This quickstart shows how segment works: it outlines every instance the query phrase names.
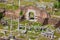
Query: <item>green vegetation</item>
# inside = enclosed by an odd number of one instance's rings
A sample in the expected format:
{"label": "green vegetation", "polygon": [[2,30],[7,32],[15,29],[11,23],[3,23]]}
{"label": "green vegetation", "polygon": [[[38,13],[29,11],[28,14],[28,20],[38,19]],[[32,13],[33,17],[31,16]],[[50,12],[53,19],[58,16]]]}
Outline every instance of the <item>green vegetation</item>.
{"label": "green vegetation", "polygon": [[[19,36],[16,35],[21,33],[18,33],[18,30],[15,30],[18,28],[18,24],[17,21],[13,21],[13,28],[12,26],[13,35],[19,38],[25,39],[26,40],[27,39],[28,40],[29,37],[30,39],[35,40],[38,35],[38,38],[37,39],[41,40],[45,40],[43,39],[48,40],[48,38],[42,36],[39,34],[43,31],[37,30],[39,31],[35,31],[33,28],[36,27],[40,26],[39,27],[42,25],[38,22],[32,22],[25,20],[26,21],[21,21],[20,24],[24,24],[22,25],[27,26],[29,23],[29,27],[30,26],[34,27],[31,29],[33,30],[28,31],[27,34],[22,34]],[[55,30],[56,29],[52,26],[48,24],[49,25],[44,26],[46,27],[50,29],[51,29]],[[9,31],[6,33],[6,36],[8,36],[10,32],[10,29],[6,29]],[[56,36],[59,37],[60,37],[60,34],[55,33]],[[2,28],[4,31],[4,26],[2,25],[0,25],[0,28],[2,26],[1,30]],[[0,33],[0,37],[3,36],[5,35],[2,33]],[[12,20],[8,19],[9,25],[10,23],[10,21]],[[5,17],[5,19],[6,19],[6,18]],[[34,26],[32,26],[32,25],[33,25]],[[55,40],[56,40],[56,39],[55,38]]]}
{"label": "green vegetation", "polygon": [[23,14],[23,11],[20,11],[20,16],[24,15]]}
{"label": "green vegetation", "polygon": [[22,0],[21,5],[34,5],[34,2],[27,2],[23,1]]}
{"label": "green vegetation", "polygon": [[29,17],[30,19],[34,19],[34,13],[33,12],[29,12]]}
{"label": "green vegetation", "polygon": [[60,33],[55,32],[55,34],[53,34],[59,38],[60,37]]}
{"label": "green vegetation", "polygon": [[16,10],[18,7],[18,6],[13,5],[15,6],[7,5],[6,4],[6,9]]}
{"label": "green vegetation", "polygon": [[50,24],[46,25],[46,27],[52,30],[56,30],[54,29],[56,28],[51,25]]}
{"label": "green vegetation", "polygon": [[0,24],[0,29],[3,29],[3,25]]}
{"label": "green vegetation", "polygon": [[5,4],[1,3],[0,4],[0,8],[4,8],[5,6]]}
{"label": "green vegetation", "polygon": [[5,8],[9,10],[9,9],[14,10],[15,10],[19,7],[16,5],[8,4],[0,3],[0,8]]}
{"label": "green vegetation", "polygon": [[[13,35],[18,37],[18,38],[21,38],[25,40],[26,39],[30,38],[30,39],[35,40],[37,38],[38,40],[48,40],[48,38],[44,37],[39,34],[42,32],[41,30],[36,31],[34,28],[41,27],[42,25],[40,22],[34,22],[33,21],[31,22],[32,21],[24,20],[24,21],[20,21],[20,24],[22,24],[23,25],[23,27],[27,26],[27,27],[29,26],[32,27],[32,30],[27,30],[28,31],[27,34],[21,34],[21,35],[17,36],[17,34],[20,34],[20,32],[18,33],[18,30],[16,30],[18,28],[18,22],[13,20],[13,22],[12,25],[13,27],[12,27]],[[6,9],[8,9],[8,10],[11,9],[11,10],[16,10],[18,8],[18,2],[16,2],[17,0],[14,1],[14,5],[11,5],[11,4],[3,4],[3,3],[0,3],[0,8],[4,8],[5,7]],[[9,25],[8,25],[8,29],[7,30],[9,31],[6,34],[7,37],[10,34],[10,27],[11,25],[10,24],[11,24],[11,19],[8,19],[8,20],[5,17],[4,19],[6,19],[7,20]],[[34,2],[25,2],[25,1],[23,1],[21,2],[21,5],[34,5],[35,1]],[[50,24],[43,26],[49,28],[49,29],[55,30],[55,28],[51,25]],[[60,8],[60,3],[56,3],[54,5],[55,8]],[[59,38],[60,37],[60,34],[56,32],[53,34]],[[6,27],[0,24],[0,29],[2,29],[2,30],[6,30],[4,29]],[[54,15],[59,15],[60,16],[60,11],[55,12]],[[3,17],[3,14],[2,13],[0,13],[0,20]],[[3,33],[0,33],[0,37],[4,36],[4,34]],[[44,0],[45,2],[49,2],[53,0]],[[20,12],[20,16],[22,16],[23,15],[23,11]],[[34,15],[32,12],[30,16],[33,17]],[[53,40],[57,40],[57,38]],[[37,0],[37,1],[40,1],[40,0]],[[38,36],[38,37],[35,37]],[[59,4],[57,5],[57,4]],[[23,29],[24,30],[24,28]],[[2,31],[0,30],[0,31]],[[15,2],[16,2],[16,3]],[[20,31],[20,30],[19,30]],[[44,30],[45,31],[45,30]]]}
{"label": "green vegetation", "polygon": [[56,12],[55,11],[54,15],[60,16],[60,11]]}
{"label": "green vegetation", "polygon": [[3,13],[0,13],[0,21],[1,19],[2,17],[3,19]]}
{"label": "green vegetation", "polygon": [[27,20],[22,21],[20,23],[24,25],[36,26],[41,26],[42,24],[38,22],[31,22]]}
{"label": "green vegetation", "polygon": [[60,8],[60,2],[55,2],[54,5],[55,8]]}

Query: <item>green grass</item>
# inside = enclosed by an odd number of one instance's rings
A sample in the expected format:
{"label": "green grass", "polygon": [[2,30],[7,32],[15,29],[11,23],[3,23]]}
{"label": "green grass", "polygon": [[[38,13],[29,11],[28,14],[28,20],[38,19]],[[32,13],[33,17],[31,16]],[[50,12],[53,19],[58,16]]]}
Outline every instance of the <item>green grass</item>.
{"label": "green grass", "polygon": [[5,35],[2,33],[0,33],[0,37],[3,36]]}
{"label": "green grass", "polygon": [[[18,26],[18,25],[17,21],[13,21],[13,28],[12,26],[13,35],[19,37],[17,38],[28,39],[27,36],[30,38],[33,40],[35,40],[37,35],[38,37],[39,35],[38,39],[41,40],[48,40],[48,38],[44,37],[40,35],[39,34],[43,31],[38,30],[38,31],[33,30],[35,29],[30,30],[31,32],[27,32],[27,34],[23,34],[19,36],[16,35],[21,33],[17,33],[19,32],[16,30]],[[33,28],[38,26],[39,23],[40,26],[39,27],[42,25],[38,22],[31,22],[30,27],[32,24],[33,26]],[[24,20],[26,21],[20,21],[20,24],[23,24],[24,26],[28,24],[29,22],[30,24],[30,21]],[[49,25],[45,25],[50,29],[51,29],[55,30],[56,29],[52,26],[48,24]],[[58,37],[60,37],[60,34],[58,33],[53,34]],[[9,28],[8,31],[6,34],[6,36],[8,36],[10,32]],[[9,25],[11,21],[9,18],[8,21]],[[1,27],[3,28],[0,28],[1,29],[5,28],[3,27],[5,26],[1,25],[0,26]],[[5,36],[2,34],[0,34],[0,36]],[[54,39],[57,40],[57,39],[58,38]],[[22,36],[25,35],[26,35],[26,36]],[[6,17],[5,19],[7,19]],[[34,32],[36,33],[33,33]],[[29,30],[28,30],[28,31],[29,31]]]}
{"label": "green grass", "polygon": [[55,11],[54,15],[60,16],[60,11],[56,12]]}
{"label": "green grass", "polygon": [[34,5],[34,2],[27,2],[23,1],[22,0],[21,5]]}
{"label": "green grass", "polygon": [[60,37],[60,33],[55,32],[54,35],[58,37],[59,39]]}
{"label": "green grass", "polygon": [[4,8],[5,6],[5,4],[1,3],[0,4],[0,8]]}
{"label": "green grass", "polygon": [[6,9],[10,9],[14,10],[18,9],[18,6],[14,5],[15,6],[7,5],[6,4]]}
{"label": "green grass", "polygon": [[0,4],[0,8],[5,8],[9,10],[12,9],[10,10],[15,10],[19,8],[17,7],[19,6],[15,5],[14,6],[1,3]]}
{"label": "green grass", "polygon": [[45,26],[50,29],[55,30],[55,27],[49,24]]}
{"label": "green grass", "polygon": [[38,39],[41,40],[50,40],[47,38],[42,36]]}
{"label": "green grass", "polygon": [[0,24],[0,29],[3,29],[3,25]]}
{"label": "green grass", "polygon": [[38,22],[33,22],[26,20],[19,22],[24,25],[35,26],[41,26],[42,24]]}

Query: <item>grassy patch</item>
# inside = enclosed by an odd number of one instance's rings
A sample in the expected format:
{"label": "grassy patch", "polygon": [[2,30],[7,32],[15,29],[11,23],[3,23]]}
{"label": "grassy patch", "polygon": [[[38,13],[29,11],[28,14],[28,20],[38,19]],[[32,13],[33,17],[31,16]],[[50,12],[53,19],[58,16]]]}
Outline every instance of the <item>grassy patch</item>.
{"label": "grassy patch", "polygon": [[38,22],[33,22],[26,20],[19,22],[24,25],[35,26],[41,26],[42,24]]}
{"label": "grassy patch", "polygon": [[56,15],[60,16],[60,11],[56,12],[53,14]]}
{"label": "grassy patch", "polygon": [[60,33],[55,32],[54,35],[58,37],[59,39],[60,37]]}

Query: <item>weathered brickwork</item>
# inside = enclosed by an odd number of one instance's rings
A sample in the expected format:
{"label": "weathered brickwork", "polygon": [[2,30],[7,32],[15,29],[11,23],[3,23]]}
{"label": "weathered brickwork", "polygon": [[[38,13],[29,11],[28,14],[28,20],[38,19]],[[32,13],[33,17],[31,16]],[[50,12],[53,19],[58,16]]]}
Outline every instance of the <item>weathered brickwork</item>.
{"label": "weathered brickwork", "polygon": [[34,15],[35,20],[34,18],[33,22],[34,20],[39,22],[43,24],[43,25],[50,24],[56,26],[54,27],[59,27],[60,25],[60,19],[58,18],[51,18],[50,14],[47,13],[46,10],[42,9],[43,8],[38,8],[34,6],[26,6],[22,7],[21,5],[20,9],[14,10],[15,11],[9,10],[4,11],[6,12],[2,11],[4,12],[6,17],[11,17],[11,16],[15,19],[19,18],[19,15],[20,11],[23,11],[23,15],[24,17],[22,18],[26,19],[24,20],[29,19],[28,13],[31,11],[34,12],[35,16]]}

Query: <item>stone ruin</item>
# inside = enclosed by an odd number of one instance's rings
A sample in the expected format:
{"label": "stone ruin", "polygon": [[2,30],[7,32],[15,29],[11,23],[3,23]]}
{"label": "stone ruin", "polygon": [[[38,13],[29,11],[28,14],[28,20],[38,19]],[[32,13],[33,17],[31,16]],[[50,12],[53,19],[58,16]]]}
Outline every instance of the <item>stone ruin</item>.
{"label": "stone ruin", "polygon": [[[42,8],[38,8],[34,6],[27,6],[22,8],[21,6],[21,11],[23,11],[24,15],[26,20],[33,21],[38,21],[42,22],[43,19],[48,18],[51,16],[46,12],[47,11]],[[32,15],[32,16],[31,17],[31,15]],[[41,19],[42,19],[42,20],[41,21]]]}
{"label": "stone ruin", "polygon": [[60,18],[51,18],[51,15],[49,14],[48,13],[45,9],[36,7],[37,6],[22,6],[18,9],[13,11],[9,10],[6,10],[5,13],[6,18],[7,17],[11,17],[12,15],[14,20],[15,19],[19,18],[19,14],[22,10],[23,14],[21,18],[22,19],[32,21],[37,22],[35,21],[42,23],[42,25],[46,25],[49,24],[53,25],[57,28],[58,27],[60,27]]}
{"label": "stone ruin", "polygon": [[[36,7],[34,6],[23,6],[19,9],[22,11],[23,11],[25,19],[31,21],[37,21],[41,23],[43,24],[41,25],[45,25],[50,24],[55,26],[53,27],[59,27],[60,25],[60,18],[51,18],[51,15],[49,14],[48,13],[45,9]],[[28,13],[33,12],[34,16],[33,14],[33,19],[30,19],[30,14]]]}

